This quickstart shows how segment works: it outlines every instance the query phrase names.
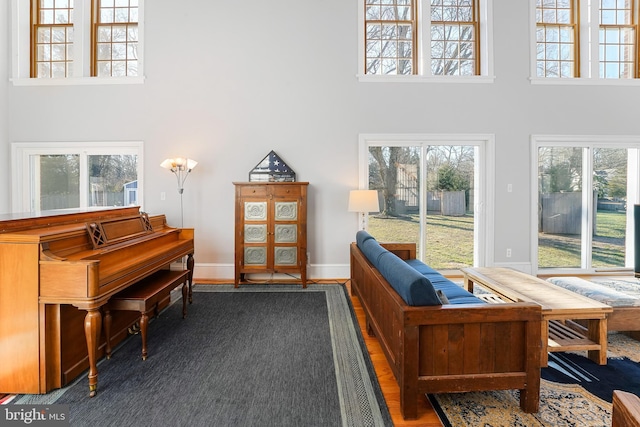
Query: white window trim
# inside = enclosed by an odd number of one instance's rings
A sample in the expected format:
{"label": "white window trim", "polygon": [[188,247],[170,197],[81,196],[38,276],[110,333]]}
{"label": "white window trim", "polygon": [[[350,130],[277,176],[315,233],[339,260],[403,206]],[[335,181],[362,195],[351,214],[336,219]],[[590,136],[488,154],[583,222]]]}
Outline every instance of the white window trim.
{"label": "white window trim", "polygon": [[356,76],[360,82],[366,82],[439,83],[469,83],[473,84],[480,83],[493,83],[495,79],[493,59],[493,0],[480,0],[480,55],[481,71],[479,76],[437,76],[431,75],[430,58],[430,26],[422,23],[430,23],[429,19],[421,18],[430,16],[430,0],[418,0],[418,6],[419,50],[417,60],[421,74],[411,75],[371,75],[365,73],[365,9],[364,0],[358,0],[358,70]]}
{"label": "white window trim", "polygon": [[[532,212],[530,225],[531,237],[531,256],[532,274],[535,275],[539,273],[538,258],[538,152],[540,147],[545,146],[596,148],[614,148],[635,149],[635,155],[629,157],[629,166],[627,170],[627,209],[640,202],[640,184],[639,180],[640,172],[640,136],[590,135],[532,135],[530,139],[531,143],[531,190],[530,188]],[[634,229],[632,215],[627,215],[626,233],[625,268],[633,269],[634,255]],[[543,268],[544,274],[593,274],[612,269],[596,268],[585,269],[580,268]],[[592,218],[587,220],[586,229],[591,230]],[[590,257],[591,251],[590,247],[587,251]],[[634,166],[636,174],[632,175]],[[588,164],[591,170],[591,159]],[[583,248],[582,256],[586,256]]]}
{"label": "white window trim", "polygon": [[[478,161],[481,166],[475,170],[475,198],[474,213],[477,217],[474,228],[474,241],[479,243],[474,245],[474,267],[490,266],[494,264],[494,226],[495,150],[495,135],[491,134],[359,134],[359,189],[368,189],[369,179],[369,146],[417,146],[440,145],[474,145],[477,149]],[[423,202],[426,203],[426,197],[422,197]]]}
{"label": "white window trim", "polygon": [[[12,168],[11,173],[12,181],[11,190],[12,212],[31,212],[31,195],[30,156],[34,155],[57,154],[78,154],[82,156],[93,155],[138,155],[138,163],[137,173],[138,181],[138,205],[142,208],[144,204],[144,145],[142,141],[114,141],[108,142],[102,141],[100,142],[15,142],[11,144]],[[87,208],[86,200],[82,203],[83,195],[81,191],[81,208]]]}
{"label": "white window trim", "polygon": [[144,84],[144,0],[139,0],[138,10],[139,14],[138,31],[138,68],[139,76],[131,77],[90,77],[91,11],[90,2],[80,1],[75,2],[74,9],[74,28],[81,28],[81,31],[74,31],[74,76],[63,78],[30,78],[30,25],[30,10],[31,0],[11,0],[11,14],[12,24],[11,29],[12,41],[11,68],[12,76],[10,80],[14,86],[55,86],[78,85]]}
{"label": "white window trim", "polygon": [[581,3],[580,12],[579,40],[581,40],[580,51],[580,73],[581,77],[573,78],[537,77],[537,51],[536,32],[537,28],[536,15],[536,0],[529,0],[530,18],[530,75],[529,79],[532,85],[561,85],[614,86],[640,86],[640,78],[630,79],[604,79],[599,77],[599,25],[591,25],[592,22],[599,22],[598,7],[587,7],[586,0],[577,0]]}

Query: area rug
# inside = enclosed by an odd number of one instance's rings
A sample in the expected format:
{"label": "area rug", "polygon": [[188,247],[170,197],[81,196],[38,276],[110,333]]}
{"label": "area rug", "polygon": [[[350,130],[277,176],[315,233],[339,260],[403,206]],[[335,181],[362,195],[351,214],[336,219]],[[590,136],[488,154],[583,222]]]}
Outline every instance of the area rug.
{"label": "area rug", "polygon": [[519,394],[517,390],[427,395],[445,427],[463,427],[472,426],[495,427],[537,426],[552,427],[566,426],[583,427],[607,427],[611,425],[611,402],[613,389],[620,389],[640,395],[640,343],[622,334],[610,333],[608,337],[608,364],[602,367],[586,358],[586,352],[565,353],[550,353],[549,366],[542,369],[540,400],[540,411],[535,414],[524,413],[519,406]]}
{"label": "area rug", "polygon": [[235,289],[230,285],[196,285],[186,320],[181,318],[182,304],[173,304],[149,324],[147,361],[140,360],[140,337],[132,336],[113,352],[112,359],[99,362],[98,396],[89,399],[86,372],[71,386],[45,395],[22,395],[10,402],[23,405],[52,404],[69,405],[71,425],[157,426],[161,425],[186,426],[391,426],[392,423],[344,286],[322,284],[302,288],[298,285],[248,285]]}

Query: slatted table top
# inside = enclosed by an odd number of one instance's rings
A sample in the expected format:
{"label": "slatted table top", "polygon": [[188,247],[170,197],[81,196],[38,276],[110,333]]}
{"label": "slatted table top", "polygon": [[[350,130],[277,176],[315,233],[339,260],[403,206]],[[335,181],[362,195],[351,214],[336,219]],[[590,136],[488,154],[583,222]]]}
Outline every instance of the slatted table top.
{"label": "slatted table top", "polygon": [[560,287],[537,277],[508,268],[496,267],[482,267],[478,268],[467,268],[461,269],[465,276],[465,284],[468,290],[472,290],[473,282],[502,297],[512,301],[523,302],[534,302],[541,305],[543,316],[547,317],[551,314],[556,318],[571,315],[580,315],[572,318],[604,318],[606,314],[613,311],[612,307]]}

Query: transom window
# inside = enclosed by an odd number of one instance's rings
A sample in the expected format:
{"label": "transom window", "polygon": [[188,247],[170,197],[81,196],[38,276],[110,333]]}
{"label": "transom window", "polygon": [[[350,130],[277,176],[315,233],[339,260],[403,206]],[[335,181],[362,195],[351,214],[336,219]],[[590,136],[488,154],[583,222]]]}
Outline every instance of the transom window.
{"label": "transom window", "polygon": [[477,44],[478,38],[477,1],[451,0],[432,0],[431,5],[431,70],[433,75],[473,75],[477,74],[478,49]]}
{"label": "transom window", "polygon": [[366,73],[371,74],[413,74],[416,68],[414,50],[414,37],[416,33],[415,4],[410,0],[366,0]]}
{"label": "transom window", "polygon": [[480,26],[480,16],[488,14],[480,14],[481,0],[431,0],[427,3],[416,0],[361,0],[364,5],[363,18],[364,16],[363,64],[365,75],[411,75],[434,76],[474,76],[488,73],[488,67],[482,68],[481,57],[486,54],[487,48],[481,45],[481,26],[484,32],[488,31],[489,21]]}
{"label": "transom window", "polygon": [[637,13],[634,9],[634,0],[600,0],[600,23],[599,36],[600,50],[600,67],[599,74],[601,78],[633,78],[638,77],[636,69],[637,55]]}
{"label": "transom window", "polygon": [[549,78],[574,78],[579,77],[605,79],[634,79],[639,77],[638,64],[639,51],[638,44],[638,0],[600,0],[596,1],[578,0],[535,0],[536,31],[535,36],[536,47],[535,70],[536,77]]}
{"label": "transom window", "polygon": [[93,75],[102,76],[138,76],[138,0],[96,0],[97,4],[94,22],[96,38],[95,42],[96,50]]}
{"label": "transom window", "polygon": [[34,59],[32,63],[32,76],[39,78],[46,78],[67,77],[72,75],[73,47],[73,8],[73,0],[38,0],[35,5],[33,17],[34,27]]}
{"label": "transom window", "polygon": [[13,17],[11,29],[12,47],[12,84],[17,85],[49,85],[142,83],[144,74],[143,65],[143,32],[144,0],[10,0]]}
{"label": "transom window", "polygon": [[536,11],[537,73],[537,77],[577,77],[578,66],[576,67],[577,58],[576,51],[576,42],[577,38],[576,23],[577,18],[573,0],[536,0]]}

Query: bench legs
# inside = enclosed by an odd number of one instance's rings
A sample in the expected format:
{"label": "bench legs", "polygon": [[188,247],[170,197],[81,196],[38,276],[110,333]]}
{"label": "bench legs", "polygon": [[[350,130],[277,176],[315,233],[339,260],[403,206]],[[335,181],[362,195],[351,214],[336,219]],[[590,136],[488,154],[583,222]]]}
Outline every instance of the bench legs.
{"label": "bench legs", "polygon": [[[140,311],[140,319],[139,321],[142,344],[142,360],[146,360],[148,354],[147,349],[147,332],[149,320],[149,313],[153,311],[155,316],[158,317],[158,304],[155,304],[149,311]],[[106,343],[106,358],[110,359],[112,350],[111,343],[111,337],[112,315],[107,303],[104,309],[104,327]],[[187,301],[189,294],[189,282],[185,281],[182,286],[181,290],[182,294],[182,319],[186,318],[187,314]]]}
{"label": "bench legs", "polygon": [[140,320],[140,331],[142,342],[142,360],[146,360],[147,356],[147,330],[149,317],[148,317],[147,313],[142,313]]}

